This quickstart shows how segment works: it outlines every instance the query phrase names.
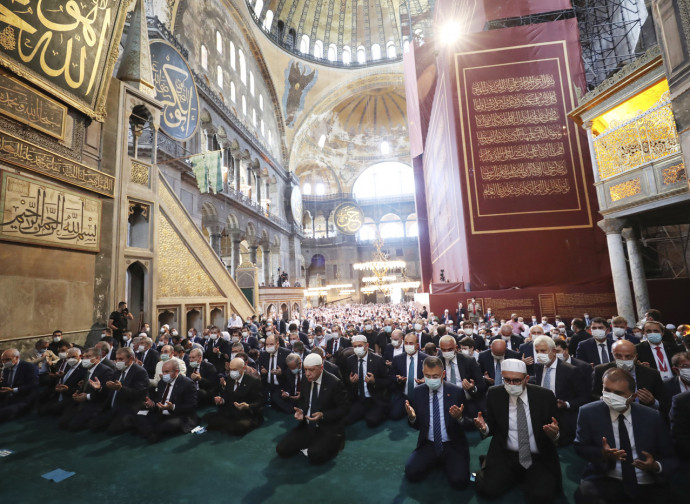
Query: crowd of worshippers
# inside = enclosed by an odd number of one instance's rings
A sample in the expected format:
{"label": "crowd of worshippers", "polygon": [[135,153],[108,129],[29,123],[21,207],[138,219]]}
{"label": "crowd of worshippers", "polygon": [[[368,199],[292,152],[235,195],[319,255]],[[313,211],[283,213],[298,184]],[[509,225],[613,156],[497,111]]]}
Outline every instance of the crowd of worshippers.
{"label": "crowd of worshippers", "polygon": [[465,431],[475,430],[492,441],[476,475],[476,489],[483,498],[494,499],[519,486],[529,502],[549,502],[563,492],[558,448],[572,444],[576,453],[589,462],[574,498],[579,502],[673,501],[671,478],[687,469],[690,452],[690,325],[681,325],[671,332],[658,310],[650,310],[643,321],[632,326],[620,315],[609,319],[586,315],[569,322],[534,317],[527,323],[515,314],[498,322],[490,312],[470,317],[457,310],[454,317],[446,310],[441,318],[411,304],[393,305],[352,305],[312,309],[292,320],[243,320],[232,314],[225,327],[210,326],[198,332],[193,328],[185,335],[165,324],[155,336],[147,324],[138,335],[104,329],[98,342],[85,348],[69,343],[55,330],[51,341],[40,340],[24,359],[15,348],[2,351],[3,370],[0,385],[0,421],[12,420],[34,409],[41,415],[56,415],[59,427],[72,431],[91,430],[119,434],[132,431],[154,444],[165,436],[193,431],[198,425],[239,437],[262,425],[266,407],[294,416],[295,425],[275,446],[279,457],[291,457],[303,452],[314,465],[329,461],[345,447],[346,427],[362,420],[373,429],[388,420],[406,420],[420,435],[403,469],[409,481],[423,480],[436,465],[442,467],[452,488],[463,489],[470,483],[469,443]]}

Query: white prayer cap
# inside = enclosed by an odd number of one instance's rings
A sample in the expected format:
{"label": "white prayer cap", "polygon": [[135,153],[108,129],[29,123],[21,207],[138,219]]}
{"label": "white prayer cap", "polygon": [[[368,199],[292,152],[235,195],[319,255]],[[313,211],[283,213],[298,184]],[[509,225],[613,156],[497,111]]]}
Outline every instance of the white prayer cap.
{"label": "white prayer cap", "polygon": [[304,360],[304,361],[303,365],[308,367],[315,366],[321,366],[323,363],[322,357],[314,353],[310,353]]}
{"label": "white prayer cap", "polygon": [[362,342],[367,343],[368,341],[366,336],[362,335],[356,335],[351,338],[351,342]]}
{"label": "white prayer cap", "polygon": [[666,325],[666,329],[673,330],[677,329],[676,328],[676,326],[672,324],[670,324],[670,323]]}
{"label": "white prayer cap", "polygon": [[516,359],[504,359],[501,365],[501,371],[517,372],[520,373],[527,374],[527,370],[526,365],[522,360]]}

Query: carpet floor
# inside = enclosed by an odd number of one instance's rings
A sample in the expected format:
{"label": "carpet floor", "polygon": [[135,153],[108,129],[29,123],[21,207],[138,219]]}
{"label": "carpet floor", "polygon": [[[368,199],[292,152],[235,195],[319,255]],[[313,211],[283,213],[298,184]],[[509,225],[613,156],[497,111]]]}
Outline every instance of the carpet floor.
{"label": "carpet floor", "polygon": [[[487,502],[477,497],[473,484],[463,492],[450,488],[441,469],[434,470],[421,483],[408,483],[404,477],[404,463],[416,445],[417,433],[405,421],[387,422],[375,429],[369,429],[363,421],[346,429],[346,446],[336,459],[323,466],[312,467],[302,454],[288,460],[279,459],[275,452],[276,443],[296,422],[290,417],[268,409],[264,425],[241,438],[212,433],[179,435],[152,445],[130,434],[115,437],[87,432],[72,434],[58,429],[53,418],[42,418],[32,415],[0,425],[0,450],[9,449],[15,453],[0,459],[3,484],[0,489],[0,501],[27,504],[49,502],[53,504],[92,501],[115,503],[243,503],[289,503],[302,501],[309,495],[307,502],[342,503],[413,503],[448,502],[476,503]],[[558,502],[570,502],[585,464],[570,448],[560,450],[565,497]],[[477,471],[479,464],[478,457],[488,450],[489,440],[482,441],[477,432],[468,434],[471,450],[471,471]],[[59,483],[50,482],[40,476],[58,468],[77,474]],[[525,501],[517,489],[496,502],[517,504]]]}

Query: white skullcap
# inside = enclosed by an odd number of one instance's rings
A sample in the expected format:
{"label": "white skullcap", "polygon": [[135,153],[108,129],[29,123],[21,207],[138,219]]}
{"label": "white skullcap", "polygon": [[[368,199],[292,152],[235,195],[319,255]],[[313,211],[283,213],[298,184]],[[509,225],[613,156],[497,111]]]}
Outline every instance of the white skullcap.
{"label": "white skullcap", "polygon": [[516,359],[504,359],[501,365],[501,371],[517,372],[520,373],[527,374],[527,370],[526,365],[522,360]]}
{"label": "white skullcap", "polygon": [[148,337],[148,334],[144,332],[140,332],[138,336],[141,337]]}
{"label": "white skullcap", "polygon": [[362,335],[356,335],[351,338],[351,342],[362,342],[367,343],[368,341],[366,336]]}
{"label": "white skullcap", "polygon": [[229,339],[230,337],[230,336],[229,332],[225,331],[222,331],[221,334],[222,337]]}
{"label": "white skullcap", "polygon": [[323,362],[322,357],[314,353],[310,353],[304,360],[303,365],[308,367],[313,366],[318,366],[322,365]]}
{"label": "white skullcap", "polygon": [[670,323],[666,325],[666,329],[673,330],[677,329],[676,328],[676,326],[672,324],[670,324]]}

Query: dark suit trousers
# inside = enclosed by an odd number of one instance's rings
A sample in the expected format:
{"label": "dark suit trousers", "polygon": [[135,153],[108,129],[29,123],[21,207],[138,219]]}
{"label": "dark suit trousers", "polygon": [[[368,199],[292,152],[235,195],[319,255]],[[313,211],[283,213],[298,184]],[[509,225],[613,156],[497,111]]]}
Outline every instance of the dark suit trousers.
{"label": "dark suit trousers", "polygon": [[578,488],[575,493],[575,502],[578,504],[582,503],[591,504],[629,503],[636,502],[647,502],[652,503],[663,502],[670,497],[667,487],[658,484],[638,485],[639,493],[635,498],[628,497],[623,486],[622,480],[608,477],[590,477],[582,480]]}
{"label": "dark suit trousers", "polygon": [[120,412],[110,409],[108,409],[96,415],[89,423],[89,429],[95,432],[105,430],[111,435],[117,435],[122,434],[130,430],[134,427],[134,417],[135,415],[127,411]]}
{"label": "dark suit trousers", "polygon": [[436,454],[433,443],[429,441],[424,441],[419,447],[415,449],[408,459],[405,465],[405,474],[408,480],[412,482],[420,481],[424,479],[432,468],[438,465],[443,465],[448,481],[453,488],[461,490],[467,487],[469,483],[470,474],[469,469],[469,450],[460,451],[449,442],[443,443],[443,451],[440,456]]}
{"label": "dark suit trousers", "polygon": [[296,455],[299,451],[305,448],[308,450],[308,456],[309,462],[316,465],[325,463],[333,458],[338,454],[341,442],[345,438],[328,429],[326,430],[304,423],[303,423],[285,435],[279,442],[276,449],[279,456],[285,458]]}
{"label": "dark suit trousers", "polygon": [[147,415],[138,415],[134,417],[134,424],[135,428],[140,435],[145,438],[152,434],[163,435],[183,432],[183,422],[181,418],[170,415],[164,415],[152,409]]}
{"label": "dark suit trousers", "polygon": [[294,409],[297,405],[288,398],[282,398],[282,390],[275,390],[271,395],[271,404],[277,409],[285,413],[294,414]]}
{"label": "dark suit trousers", "polygon": [[521,483],[528,503],[550,503],[557,494],[559,483],[549,477],[550,471],[549,464],[542,457],[533,454],[533,462],[529,469],[525,469],[519,464],[518,452],[506,451],[506,455],[498,460],[491,460],[487,467],[482,469],[477,475],[477,491],[479,495],[487,499],[496,499],[508,492]]}
{"label": "dark suit trousers", "polygon": [[345,420],[345,425],[350,425],[364,418],[368,426],[373,428],[381,424],[388,417],[388,412],[385,404],[374,398],[367,398],[363,400],[357,399],[351,403],[350,411]]}
{"label": "dark suit trousers", "polygon": [[251,418],[228,414],[228,412],[220,410],[208,413],[202,418],[202,423],[207,423],[207,430],[214,430],[223,431],[229,434],[234,435],[241,436],[249,432],[258,426],[257,422]]}
{"label": "dark suit trousers", "polygon": [[391,405],[389,413],[389,418],[393,420],[399,420],[406,416],[405,403],[407,396],[403,393],[397,392],[392,395],[391,401]]}
{"label": "dark suit trousers", "polygon": [[81,404],[74,402],[69,407],[65,409],[58,423],[61,428],[76,432],[86,429],[89,425],[89,423],[99,412],[101,405],[92,403],[83,403]]}

